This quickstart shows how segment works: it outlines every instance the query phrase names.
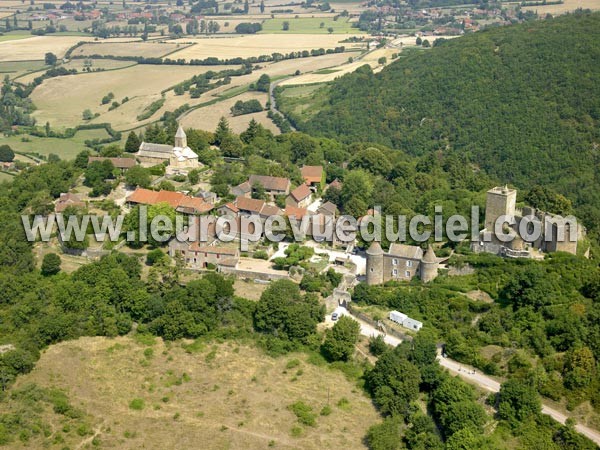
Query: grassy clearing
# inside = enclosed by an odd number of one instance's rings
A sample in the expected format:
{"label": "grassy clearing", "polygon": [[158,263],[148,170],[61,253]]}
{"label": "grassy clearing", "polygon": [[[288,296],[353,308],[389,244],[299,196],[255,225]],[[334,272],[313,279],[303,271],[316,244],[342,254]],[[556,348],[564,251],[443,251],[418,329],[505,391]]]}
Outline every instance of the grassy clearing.
{"label": "grassy clearing", "polygon": [[[109,137],[105,129],[97,130],[84,130],[77,132],[72,139],[44,138],[27,135],[22,135],[6,137],[0,137],[0,145],[6,144],[10,145],[13,150],[25,153],[36,153],[47,156],[52,153],[58,155],[64,159],[72,159],[80,152],[85,149],[84,141],[97,138],[101,139]],[[23,142],[23,138],[28,140]]]}
{"label": "grassy clearing", "polygon": [[[329,28],[332,28],[334,34],[359,34],[363,33],[357,28],[352,28],[352,23],[347,19],[341,18],[336,21],[331,18],[318,17],[314,18],[292,18],[288,19],[278,18],[266,20],[263,24],[263,29],[260,33],[272,34],[276,33],[289,34],[329,34]],[[283,31],[283,22],[289,22],[289,31]]]}
{"label": "grassy clearing", "polygon": [[8,74],[11,78],[15,78],[25,74],[29,72],[38,71],[43,69],[47,67],[43,60],[34,60],[30,61],[20,61],[4,62],[0,62],[0,74]]}
{"label": "grassy clearing", "polygon": [[21,33],[15,32],[17,33],[10,33],[10,32],[4,34],[0,36],[0,42],[4,42],[8,41],[24,39],[32,37],[33,36],[29,33]]}
{"label": "grassy clearing", "polygon": [[[362,440],[368,427],[380,420],[369,398],[339,371],[308,363],[306,354],[295,354],[275,359],[265,355],[254,347],[230,341],[216,345],[207,342],[165,343],[159,339],[149,341],[124,337],[115,339],[99,338],[84,338],[52,346],[46,350],[32,372],[18,379],[14,390],[32,382],[43,388],[51,386],[63,390],[73,405],[88,415],[90,423],[103,447],[130,449],[145,448],[196,448],[200,441],[206,449],[241,448],[252,450],[270,447],[314,449],[335,448],[365,448]],[[297,412],[304,418],[309,407],[314,413],[314,426],[300,423]],[[62,429],[54,416],[47,419],[51,430]],[[66,440],[70,448],[76,448],[83,438]],[[41,448],[45,439],[40,437],[28,445]],[[327,404],[329,394],[329,415],[318,414]]]}
{"label": "grassy clearing", "polygon": [[11,175],[5,172],[0,171],[0,183],[4,182],[5,181],[12,181],[14,177],[14,176]]}
{"label": "grassy clearing", "polygon": [[285,87],[278,99],[277,104],[280,111],[300,117],[304,120],[309,117],[317,113],[324,102],[326,102],[326,96],[318,95],[318,90],[325,85],[321,83],[315,84]]}

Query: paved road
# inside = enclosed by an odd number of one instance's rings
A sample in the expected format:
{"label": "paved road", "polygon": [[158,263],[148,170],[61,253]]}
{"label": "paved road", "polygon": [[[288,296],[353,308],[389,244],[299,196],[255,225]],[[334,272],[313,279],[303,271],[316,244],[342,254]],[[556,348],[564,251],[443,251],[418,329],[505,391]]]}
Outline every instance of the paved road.
{"label": "paved road", "polygon": [[[441,366],[445,368],[450,372],[459,376],[465,380],[482,388],[490,392],[499,392],[501,383],[494,379],[481,373],[477,370],[449,358],[444,358],[438,355],[438,360]],[[369,337],[383,334],[369,324],[350,314],[345,308],[339,307],[336,311],[340,314],[347,315],[351,317],[359,323],[361,327],[361,334]],[[575,428],[578,432],[590,439],[598,445],[600,445],[600,432],[578,423]],[[549,415],[555,420],[564,425],[569,416],[561,412],[546,404],[542,404],[542,413]],[[393,336],[387,335],[384,338],[386,343],[393,346],[400,344],[401,340]],[[330,317],[326,318],[330,321]]]}

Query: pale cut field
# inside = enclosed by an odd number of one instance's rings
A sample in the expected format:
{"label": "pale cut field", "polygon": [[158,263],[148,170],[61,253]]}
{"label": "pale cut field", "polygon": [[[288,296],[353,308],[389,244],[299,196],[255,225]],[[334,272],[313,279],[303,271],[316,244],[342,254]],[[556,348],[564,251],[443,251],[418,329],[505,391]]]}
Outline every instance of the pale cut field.
{"label": "pale cut field", "polygon": [[[86,109],[102,114],[93,122],[109,122],[117,129],[129,128],[137,125],[136,115],[160,95],[161,91],[193,76],[211,70],[220,71],[224,66],[165,66],[138,65],[124,69],[105,72],[86,73],[49,79],[33,91],[31,98],[38,109],[33,114],[39,123],[50,122],[53,127],[67,127],[76,125],[82,122],[82,112]],[[119,103],[125,96],[129,97],[130,101],[109,113],[107,105],[100,105],[102,97],[112,91]]]}
{"label": "pale cut field", "polygon": [[72,46],[81,41],[88,41],[94,38],[82,36],[33,36],[25,39],[13,40],[0,42],[0,61],[15,61],[38,60],[44,60],[45,53],[52,52],[60,58],[62,58],[67,50]]}
{"label": "pale cut field", "polygon": [[[394,61],[390,57],[395,53],[400,54],[403,48],[416,47],[416,37],[401,37],[392,42],[393,47],[385,47],[371,51],[362,58],[357,61],[350,63],[346,62],[336,67],[331,68],[336,72],[326,73],[310,73],[290,78],[281,82],[280,86],[321,83],[330,82],[343,75],[354,72],[358,68],[367,64],[376,72],[385,67],[378,63],[379,58],[384,57],[387,59],[386,65]],[[447,39],[454,38],[450,36],[439,36]]]}
{"label": "pale cut field", "polygon": [[249,122],[253,118],[275,132],[279,129],[266,117],[266,111],[257,113],[238,116],[232,116],[230,110],[233,105],[238,101],[247,101],[253,99],[258,100],[264,108],[268,99],[267,93],[257,92],[246,92],[230,99],[224,100],[207,107],[199,108],[190,112],[183,117],[181,122],[184,127],[188,127],[210,131],[214,131],[221,117],[225,117],[229,122],[232,129],[237,133],[244,131],[247,127]]}
{"label": "pale cut field", "polygon": [[560,14],[578,9],[578,8],[594,10],[600,10],[600,0],[564,0],[564,4],[549,5],[525,7],[522,7],[523,10],[536,11],[539,15],[544,15],[548,13],[553,14]]}
{"label": "pale cut field", "polygon": [[174,51],[183,46],[176,44],[169,43],[147,42],[140,41],[138,42],[106,43],[94,44],[96,43],[84,44],[73,51],[72,55],[77,56],[103,55],[110,56],[129,56],[152,57],[160,57]]}
{"label": "pale cut field", "polygon": [[351,35],[290,34],[273,36],[266,34],[257,34],[231,37],[201,38],[184,38],[173,41],[182,43],[195,42],[196,44],[173,54],[169,57],[175,59],[182,58],[186,60],[195,59],[203,59],[209,57],[217,57],[223,59],[239,57],[245,57],[269,55],[275,52],[282,53],[323,48],[327,49],[343,45],[338,43]]}
{"label": "pale cut field", "polygon": [[[338,371],[309,364],[304,354],[294,354],[278,358],[268,357],[254,347],[230,341],[217,345],[198,344],[191,354],[183,350],[180,342],[166,344],[158,338],[150,346],[141,344],[128,337],[111,338],[93,337],[54,345],[45,350],[32,372],[18,378],[15,389],[32,382],[42,387],[55,387],[65,391],[72,405],[90,415],[96,439],[103,448],[138,449],[264,449],[270,447],[292,449],[365,449],[362,440],[369,426],[381,420],[368,397]],[[286,408],[295,401],[302,401],[312,407],[317,416],[315,427],[301,426],[292,412]],[[69,448],[89,448],[93,436],[80,437],[75,433],[62,433]],[[45,418],[53,430],[63,429],[57,414],[48,414]],[[128,405],[136,397],[144,401],[143,410],[131,410]],[[329,416],[318,416],[320,409],[327,404],[328,398],[332,411]],[[294,358],[300,362],[298,366],[286,370],[287,363]],[[28,443],[29,448],[44,445],[39,438]],[[299,427],[302,433],[297,438],[291,435],[292,427]],[[336,405],[342,397],[348,400],[348,406],[341,408]],[[21,449],[26,447],[17,441],[11,448]],[[153,355],[146,357],[143,351],[151,347]],[[51,433],[46,442],[55,438]]]}

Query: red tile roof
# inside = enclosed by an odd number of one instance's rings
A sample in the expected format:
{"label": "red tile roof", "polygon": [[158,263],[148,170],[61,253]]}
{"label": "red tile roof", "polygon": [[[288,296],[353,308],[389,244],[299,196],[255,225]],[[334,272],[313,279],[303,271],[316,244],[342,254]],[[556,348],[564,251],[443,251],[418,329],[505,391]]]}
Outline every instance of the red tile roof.
{"label": "red tile roof", "polygon": [[299,202],[307,198],[311,195],[311,191],[307,184],[302,184],[293,190],[290,194],[297,202]]}
{"label": "red tile roof", "polygon": [[288,205],[285,209],[285,213],[288,217],[291,216],[295,217],[297,219],[301,219],[310,212],[305,208],[300,208],[293,206]]}
{"label": "red tile roof", "polygon": [[307,184],[320,183],[322,179],[323,171],[323,166],[304,166],[301,170],[301,174],[303,178]]}
{"label": "red tile roof", "polygon": [[127,202],[149,205],[154,205],[162,202],[169,204],[172,208],[180,210],[186,213],[204,213],[211,210],[212,206],[200,198],[190,197],[183,194],[184,193],[163,190],[159,191],[154,191],[142,188],[138,188],[127,198]]}
{"label": "red tile roof", "polygon": [[240,196],[236,200],[236,206],[241,210],[258,213],[262,210],[265,204],[263,200],[248,198]]}

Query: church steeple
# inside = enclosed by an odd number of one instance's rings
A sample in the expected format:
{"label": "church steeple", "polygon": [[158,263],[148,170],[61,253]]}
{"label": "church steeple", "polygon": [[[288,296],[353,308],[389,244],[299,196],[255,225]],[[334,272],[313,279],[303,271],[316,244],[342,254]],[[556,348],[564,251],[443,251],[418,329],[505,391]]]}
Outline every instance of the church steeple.
{"label": "church steeple", "polygon": [[179,125],[178,129],[175,135],[175,147],[178,147],[183,148],[187,147],[187,137],[181,125]]}

